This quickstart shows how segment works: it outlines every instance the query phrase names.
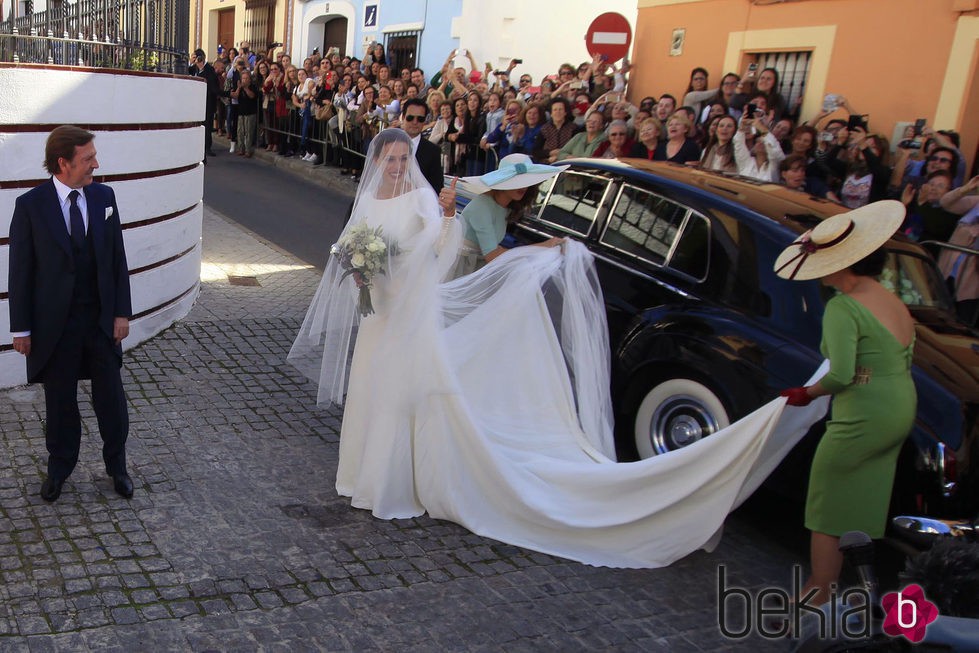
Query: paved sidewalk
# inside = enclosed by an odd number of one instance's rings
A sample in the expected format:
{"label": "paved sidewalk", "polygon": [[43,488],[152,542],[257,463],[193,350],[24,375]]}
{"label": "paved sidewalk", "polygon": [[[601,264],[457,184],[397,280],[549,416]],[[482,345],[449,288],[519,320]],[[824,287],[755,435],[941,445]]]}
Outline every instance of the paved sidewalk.
{"label": "paved sidewalk", "polygon": [[[0,651],[303,651],[312,650],[586,651],[599,650],[694,651],[784,649],[785,644],[723,640],[716,626],[716,565],[726,564],[730,584],[758,586],[786,579],[792,559],[747,527],[735,523],[714,555],[700,552],[661,570],[615,570],[589,567],[479,537],[454,524],[428,518],[382,521],[352,507],[334,491],[340,413],[316,408],[312,388],[284,360],[319,278],[318,272],[262,242],[214,212],[205,209],[202,295],[187,319],[127,354],[124,374],[132,421],[129,456],[137,493],[129,502],[117,496],[102,471],[93,413],[86,399],[82,459],[57,503],[47,504],[37,496],[46,460],[41,421],[44,400],[39,386],[0,391],[0,614]],[[230,285],[228,276],[255,276],[260,286]]]}
{"label": "paved sidewalk", "polygon": [[[254,159],[260,160],[293,175],[325,188],[349,195],[352,199],[358,186],[351,175],[341,175],[339,168],[331,164],[322,162],[314,164],[302,160],[298,154],[290,157],[285,157],[261,148],[256,147],[253,154]],[[217,157],[237,157],[238,155],[229,152],[230,142],[227,138],[214,134],[213,139],[213,149]],[[208,157],[209,161],[213,161],[213,157]]]}

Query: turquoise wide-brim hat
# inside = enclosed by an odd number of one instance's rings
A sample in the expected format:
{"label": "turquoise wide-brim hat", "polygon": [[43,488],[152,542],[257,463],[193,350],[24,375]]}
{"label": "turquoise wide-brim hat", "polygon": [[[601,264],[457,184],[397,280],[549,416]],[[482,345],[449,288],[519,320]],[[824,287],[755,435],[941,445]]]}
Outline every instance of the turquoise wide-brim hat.
{"label": "turquoise wide-brim hat", "polygon": [[529,155],[516,153],[505,156],[500,162],[499,168],[492,172],[479,176],[462,177],[461,181],[465,183],[468,189],[475,194],[482,194],[491,190],[510,190],[530,187],[552,178],[567,169],[568,165],[556,166],[534,163]]}

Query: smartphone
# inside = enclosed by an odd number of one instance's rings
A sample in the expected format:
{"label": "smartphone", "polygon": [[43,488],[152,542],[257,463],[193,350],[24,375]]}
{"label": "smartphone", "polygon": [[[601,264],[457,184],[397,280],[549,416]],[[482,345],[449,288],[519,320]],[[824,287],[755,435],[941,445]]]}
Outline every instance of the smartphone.
{"label": "smartphone", "polygon": [[861,115],[857,114],[855,115],[851,115],[848,120],[847,129],[850,130],[857,128],[863,129],[865,132],[867,129],[867,114]]}
{"label": "smartphone", "polygon": [[524,60],[520,59],[514,59],[514,63],[518,65],[522,64]]}
{"label": "smartphone", "polygon": [[750,103],[745,106],[744,117],[753,118],[757,116],[760,108],[756,105]]}
{"label": "smartphone", "polygon": [[835,94],[827,94],[824,98],[823,102],[822,109],[824,113],[829,113],[835,110],[839,105],[839,96]]}
{"label": "smartphone", "polygon": [[926,124],[926,119],[920,118],[915,121],[914,126],[914,136],[920,136]]}
{"label": "smartphone", "polygon": [[748,67],[748,75],[749,77],[753,77],[758,67],[758,63],[751,63]]}
{"label": "smartphone", "polygon": [[465,49],[461,49],[457,50],[457,56],[460,56],[465,57],[467,54],[467,50]]}
{"label": "smartphone", "polygon": [[819,141],[824,142],[831,142],[834,140],[834,136],[831,132],[825,131],[824,132],[820,132],[818,137]]}

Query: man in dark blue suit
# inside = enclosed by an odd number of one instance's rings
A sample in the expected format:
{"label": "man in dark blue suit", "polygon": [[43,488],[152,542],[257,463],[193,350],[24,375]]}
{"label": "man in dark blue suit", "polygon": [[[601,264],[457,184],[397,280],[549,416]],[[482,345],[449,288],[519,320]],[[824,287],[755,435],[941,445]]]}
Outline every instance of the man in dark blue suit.
{"label": "man in dark blue suit", "polygon": [[392,126],[398,126],[406,132],[411,139],[415,156],[423,175],[438,195],[444,186],[444,176],[441,161],[441,151],[439,147],[421,136],[428,111],[427,105],[421,99],[413,98],[405,101],[402,107],[402,114],[399,123]]}
{"label": "man in dark blue suit", "polygon": [[129,426],[126,398],[121,379],[122,341],[128,334],[132,310],[128,270],[118,210],[112,188],[93,182],[93,171],[98,168],[93,134],[72,125],[55,128],[47,139],[44,165],[53,178],[17,198],[10,228],[8,297],[14,349],[27,357],[28,382],[44,384],[46,411],[47,478],[41,486],[42,499],[55,502],[79,458],[81,426],[77,397],[78,379],[91,379],[93,405],[103,443],[103,461],[117,493],[129,499],[133,493],[133,483],[127,472],[125,445]]}

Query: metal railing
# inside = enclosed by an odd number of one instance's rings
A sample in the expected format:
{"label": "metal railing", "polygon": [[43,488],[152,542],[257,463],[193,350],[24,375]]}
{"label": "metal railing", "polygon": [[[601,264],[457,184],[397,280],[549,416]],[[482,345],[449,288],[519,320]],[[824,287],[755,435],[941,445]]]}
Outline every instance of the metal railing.
{"label": "metal railing", "polygon": [[16,15],[17,1],[8,19],[0,23],[0,62],[117,68],[181,74],[187,73],[188,61],[186,46],[189,40],[189,4],[184,0],[78,0],[74,2],[51,0],[47,10],[34,12],[30,2],[24,15]]}
{"label": "metal railing", "polygon": [[[367,146],[361,126],[355,124],[351,113],[342,111],[330,120],[318,120],[311,116],[307,122],[305,139],[307,151],[318,153],[320,164],[327,164],[355,172],[363,167]],[[259,145],[271,143],[275,145],[279,153],[299,154],[304,140],[302,112],[291,107],[287,116],[277,117],[270,101],[267,108],[259,107],[255,139]],[[443,172],[447,175],[472,175],[494,170],[498,167],[499,157],[494,149],[485,150],[472,146],[468,157],[458,154],[456,144],[445,142],[441,147],[443,154]],[[235,127],[227,117],[231,105],[225,105],[217,110],[216,121],[227,132],[233,133]]]}

